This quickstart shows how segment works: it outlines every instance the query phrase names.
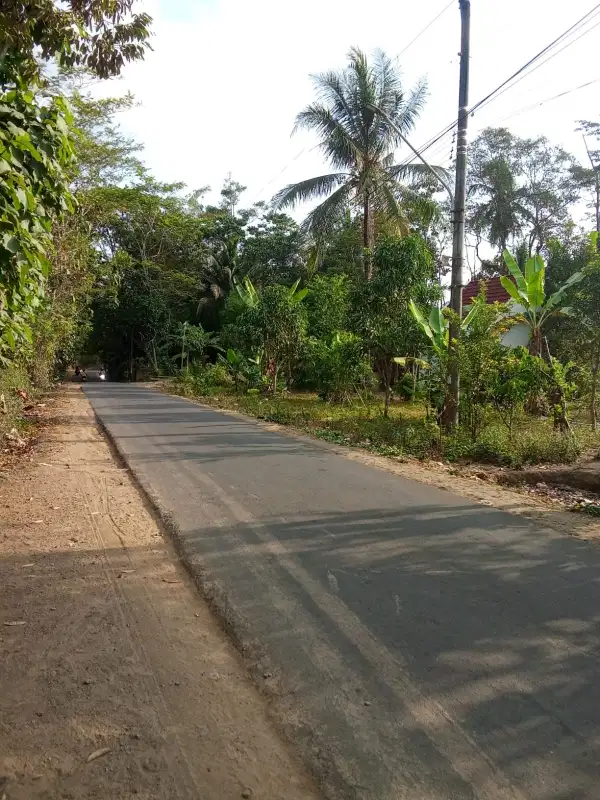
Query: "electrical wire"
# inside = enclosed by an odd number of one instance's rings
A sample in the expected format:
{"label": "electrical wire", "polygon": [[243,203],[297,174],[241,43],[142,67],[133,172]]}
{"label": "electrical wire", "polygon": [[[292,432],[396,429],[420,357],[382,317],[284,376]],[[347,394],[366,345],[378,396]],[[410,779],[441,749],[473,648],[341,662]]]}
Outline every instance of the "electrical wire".
{"label": "electrical wire", "polygon": [[[470,109],[468,113],[472,114],[479,109],[488,103],[495,97],[499,95],[504,88],[511,84],[510,88],[520,82],[521,78],[512,85],[512,81],[517,77],[521,75],[531,66],[558,44],[559,44],[573,32],[577,30],[599,11],[600,7],[600,2],[594,6],[594,7],[575,23],[528,61],[514,73],[485,97]],[[591,28],[556,52],[551,57],[557,55],[584,35],[594,29]],[[550,58],[543,62],[546,63]],[[536,69],[543,65],[540,64]],[[527,74],[531,74],[532,70]]]}
{"label": "electrical wire", "polygon": [[[398,59],[429,30],[452,6],[456,0],[451,0],[401,51],[398,56]],[[290,161],[266,184],[257,192],[252,201],[253,202],[288,169],[290,165],[306,152],[308,148],[304,148]]]}
{"label": "electrical wire", "polygon": [[271,179],[255,194],[251,201],[253,204],[259,196],[284,173],[292,164],[306,152],[314,149],[320,145],[315,145],[317,146],[311,148],[305,147],[296,154],[290,161],[286,163],[284,167]]}
{"label": "electrical wire", "polygon": [[[593,19],[600,10],[600,2],[538,53],[530,59],[512,75],[504,81],[481,100],[469,109],[469,114],[473,114],[515,85],[536,70],[527,70],[554,47],[564,41],[573,33],[580,31],[582,26]],[[418,149],[421,154],[429,150],[457,126],[459,120],[454,120],[426,142]],[[582,33],[575,39],[569,42],[536,67],[537,69],[598,26],[600,22]],[[411,154],[400,165],[405,166],[411,163],[414,158]],[[520,79],[512,83],[516,77]]]}
{"label": "electrical wire", "polygon": [[421,36],[427,32],[451,7],[454,4],[455,0],[451,0],[437,15],[410,41],[398,55],[398,59],[414,44],[421,38]]}
{"label": "electrical wire", "polygon": [[535,109],[553,101],[561,98],[600,82],[600,77],[572,88],[533,104],[523,107],[510,115],[499,120],[493,122],[494,125],[500,124],[521,114]]}

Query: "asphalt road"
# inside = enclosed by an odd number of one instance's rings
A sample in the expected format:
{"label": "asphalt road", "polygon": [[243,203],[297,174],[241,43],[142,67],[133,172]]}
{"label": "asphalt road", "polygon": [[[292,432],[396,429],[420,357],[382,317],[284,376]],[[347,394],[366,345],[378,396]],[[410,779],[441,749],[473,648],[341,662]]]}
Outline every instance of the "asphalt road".
{"label": "asphalt road", "polygon": [[320,777],[328,795],[371,800],[443,800],[458,798],[569,800],[600,797],[600,548],[541,528],[525,520],[342,457],[317,443],[269,431],[248,421],[137,387],[108,383],[84,387],[94,409],[146,489],[176,523],[183,548],[248,653],[263,653],[258,675],[272,691],[278,720]]}

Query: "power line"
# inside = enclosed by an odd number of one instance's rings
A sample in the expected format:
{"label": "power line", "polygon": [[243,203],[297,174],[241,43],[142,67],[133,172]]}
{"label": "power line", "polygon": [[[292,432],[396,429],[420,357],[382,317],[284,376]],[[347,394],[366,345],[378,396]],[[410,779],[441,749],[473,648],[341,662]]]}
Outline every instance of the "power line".
{"label": "power line", "polygon": [[[558,44],[568,37],[575,29],[579,29],[586,21],[600,9],[600,2],[594,6],[594,7],[575,23],[528,61],[514,73],[485,97],[471,108],[469,113],[473,113],[486,104],[517,77],[523,74],[526,70]],[[579,39],[575,39],[552,56],[556,55]],[[515,86],[518,81],[510,87]]]}
{"label": "power line", "polygon": [[[558,44],[565,40],[572,33],[580,30],[583,25],[594,17],[600,8],[600,2],[582,17],[548,45],[530,59],[514,73],[469,110],[471,115],[502,93],[515,85],[534,70],[525,71]],[[424,153],[436,144],[451,131],[456,127],[458,121],[454,120],[448,125],[418,149],[420,153]],[[598,23],[592,27],[586,30],[578,37],[567,44],[535,68],[537,69],[569,46],[573,44],[600,24]],[[405,166],[412,162],[413,157],[409,155],[400,165]],[[516,77],[523,75],[518,81],[512,83]]]}
{"label": "power line", "polygon": [[[503,90],[496,94],[494,99],[496,99],[510,89],[511,89],[534,72],[543,66],[566,49],[597,28],[600,24],[598,21],[597,23],[583,32],[577,37],[571,41],[566,43],[564,46],[557,51],[553,53],[547,58],[528,72],[520,77],[514,83],[509,86],[506,86]],[[470,113],[474,113],[475,109]]]}
{"label": "power line", "polygon": [[548,103],[566,96],[600,82],[600,77],[572,88],[533,104],[523,107],[510,115],[492,124],[499,124],[521,114],[535,109]]}
{"label": "power line", "polygon": [[450,8],[454,4],[455,0],[450,0],[447,6],[446,6],[409,42],[399,54],[398,57],[399,58],[424,34],[434,25],[437,20],[441,18]]}
{"label": "power line", "polygon": [[254,196],[251,201],[252,203],[271,185],[299,158],[306,152],[314,149],[320,145],[315,145],[317,146],[311,148],[305,147],[301,150],[289,161],[285,165],[281,170],[258,191]]}

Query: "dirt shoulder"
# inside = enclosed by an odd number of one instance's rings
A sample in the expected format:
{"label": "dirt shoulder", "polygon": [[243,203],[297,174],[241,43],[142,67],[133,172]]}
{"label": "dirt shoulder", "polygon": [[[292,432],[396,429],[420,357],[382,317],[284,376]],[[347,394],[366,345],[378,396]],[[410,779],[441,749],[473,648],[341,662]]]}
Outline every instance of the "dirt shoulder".
{"label": "dirt shoulder", "polygon": [[45,433],[31,460],[7,471],[0,481],[0,559],[3,594],[0,616],[0,796],[10,800],[41,798],[143,798],[147,800],[259,797],[263,800],[317,798],[315,786],[270,724],[267,703],[251,682],[237,654],[193,586],[128,475],[114,457],[97,427],[89,403],[76,387],[68,387],[59,410],[65,421]]}

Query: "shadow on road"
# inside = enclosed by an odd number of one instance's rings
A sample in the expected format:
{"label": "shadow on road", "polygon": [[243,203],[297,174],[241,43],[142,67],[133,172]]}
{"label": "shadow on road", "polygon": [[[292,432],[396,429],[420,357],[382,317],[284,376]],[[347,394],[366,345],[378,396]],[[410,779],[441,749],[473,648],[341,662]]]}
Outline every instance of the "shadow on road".
{"label": "shadow on road", "polygon": [[183,401],[127,387],[88,387],[97,412],[133,465],[176,521],[185,554],[225,602],[242,631],[242,640],[256,644],[262,663],[274,664],[287,691],[278,702],[283,723],[308,758],[335,761],[349,797],[392,798],[412,787],[415,796],[452,798],[497,797],[554,800],[600,798],[600,552],[596,546],[537,527],[523,518],[474,504],[457,496],[340,458],[331,451]]}

